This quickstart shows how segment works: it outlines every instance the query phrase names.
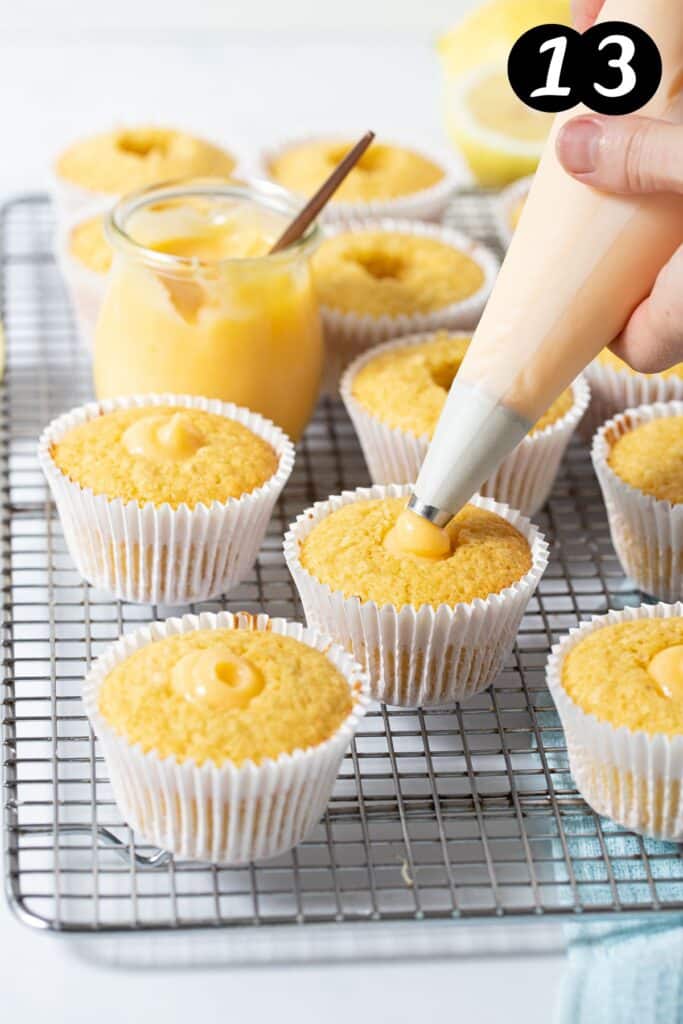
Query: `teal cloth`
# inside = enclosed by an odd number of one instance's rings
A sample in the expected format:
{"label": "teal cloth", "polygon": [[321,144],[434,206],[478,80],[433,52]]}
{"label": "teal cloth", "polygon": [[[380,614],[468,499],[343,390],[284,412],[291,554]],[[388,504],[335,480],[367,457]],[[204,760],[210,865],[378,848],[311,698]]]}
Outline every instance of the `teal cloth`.
{"label": "teal cloth", "polygon": [[[611,921],[567,925],[568,956],[555,1016],[556,1024],[683,1024],[683,914],[629,915],[628,910],[651,900],[651,892],[641,859],[627,859],[640,851],[638,838],[618,830],[609,821],[602,819],[604,840],[609,852],[613,878],[623,909],[623,916],[614,915]],[[602,862],[583,858],[596,857],[596,839],[576,836],[568,839],[573,868],[584,905],[609,906],[613,901],[613,891]],[[683,900],[683,862],[677,845],[644,840],[655,886],[662,901]]]}

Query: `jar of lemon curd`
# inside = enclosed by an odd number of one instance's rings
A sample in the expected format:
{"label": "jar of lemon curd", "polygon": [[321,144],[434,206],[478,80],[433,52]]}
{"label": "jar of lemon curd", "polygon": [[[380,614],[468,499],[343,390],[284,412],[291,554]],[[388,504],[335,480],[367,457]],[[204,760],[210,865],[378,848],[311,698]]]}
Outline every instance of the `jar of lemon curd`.
{"label": "jar of lemon curd", "polygon": [[318,395],[323,359],[322,333],[309,264],[320,235],[314,224],[299,241],[274,256],[268,251],[297,211],[296,203],[284,190],[264,184],[235,185],[213,182],[177,182],[132,193],[121,200],[108,217],[106,230],[114,255],[95,335],[94,370],[96,396],[101,399],[137,393],[164,392],[195,394],[235,402],[269,417],[297,440],[311,416]]}

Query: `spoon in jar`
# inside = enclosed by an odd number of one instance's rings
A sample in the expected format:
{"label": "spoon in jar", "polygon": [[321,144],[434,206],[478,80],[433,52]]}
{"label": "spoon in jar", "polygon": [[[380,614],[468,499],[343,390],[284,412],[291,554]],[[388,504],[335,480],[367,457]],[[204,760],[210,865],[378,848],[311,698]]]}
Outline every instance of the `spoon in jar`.
{"label": "spoon in jar", "polygon": [[368,131],[349,151],[326,180],[302,208],[271,248],[269,254],[274,254],[281,251],[299,239],[318,215],[358,161],[374,140],[375,132]]}

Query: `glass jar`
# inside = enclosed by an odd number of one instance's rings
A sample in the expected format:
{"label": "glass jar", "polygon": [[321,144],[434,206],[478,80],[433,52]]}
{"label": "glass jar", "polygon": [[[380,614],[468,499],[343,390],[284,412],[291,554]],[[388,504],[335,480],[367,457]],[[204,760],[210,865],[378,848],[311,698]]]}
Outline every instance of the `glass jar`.
{"label": "glass jar", "polygon": [[[180,182],[142,190],[123,198],[109,215],[105,227],[114,255],[95,335],[94,368],[95,389],[98,399],[135,393],[168,392],[201,395],[241,404],[270,418],[298,440],[311,416],[318,396],[323,360],[322,331],[309,260],[319,239],[319,229],[314,224],[300,240],[276,255],[263,254],[298,210],[295,201],[284,190],[265,184],[234,185],[210,182]],[[228,242],[240,255],[224,258],[220,236],[231,225]]]}

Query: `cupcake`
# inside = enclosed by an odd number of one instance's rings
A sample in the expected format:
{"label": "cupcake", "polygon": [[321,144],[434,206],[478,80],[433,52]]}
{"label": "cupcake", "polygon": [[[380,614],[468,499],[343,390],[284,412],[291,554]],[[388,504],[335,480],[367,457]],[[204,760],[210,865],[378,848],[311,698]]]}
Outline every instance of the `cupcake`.
{"label": "cupcake", "polygon": [[237,585],[252,568],[277,499],[291,471],[294,459],[293,445],[279,428],[259,415],[233,405],[199,397],[164,395],[148,395],[108,400],[79,407],[57,418],[46,428],[39,442],[39,459],[57,505],[67,545],[79,572],[90,584],[126,601],[177,604],[209,599]]}
{"label": "cupcake", "polygon": [[386,219],[379,221],[353,221],[329,230],[313,261],[316,288],[321,303],[327,351],[327,382],[329,390],[336,390],[340,373],[358,355],[381,341],[420,331],[474,327],[490,294],[499,264],[492,252],[456,231],[431,225]]}
{"label": "cupcake", "polygon": [[224,612],[171,619],[123,636],[94,663],[82,685],[85,711],[102,746],[116,802],[125,821],[145,840],[180,857],[232,865],[278,856],[302,841],[321,816],[330,797],[343,756],[367,707],[367,681],[357,663],[327,637],[283,619]]}
{"label": "cupcake", "polygon": [[[390,342],[360,356],[347,370],[342,379],[340,391],[357,433],[374,483],[414,483],[427,450],[451,384],[464,358],[470,338],[467,334],[439,332],[413,335]],[[520,509],[526,515],[534,515],[547,499],[552,488],[560,462],[572,435],[588,404],[590,390],[580,377],[563,393],[481,489],[481,493]]]}
{"label": "cupcake", "polygon": [[635,371],[609,349],[605,349],[586,367],[585,374],[591,389],[591,403],[581,425],[581,434],[586,439],[591,438],[594,432],[607,420],[627,409],[642,405],[683,399],[683,362],[657,374],[645,374]]}
{"label": "cupcake", "polygon": [[625,573],[634,580],[639,589],[662,600],[673,601],[683,598],[683,402],[669,402],[631,409],[607,422],[596,434],[592,450],[592,458],[606,505],[612,541]]}
{"label": "cupcake", "polygon": [[683,604],[670,605],[643,606],[599,616],[571,631],[552,651],[547,668],[548,685],[557,706],[566,737],[571,773],[584,799],[597,812],[634,831],[660,839],[683,842]]}
{"label": "cupcake", "polygon": [[320,502],[301,514],[285,536],[284,555],[301,597],[308,624],[329,633],[369,671],[372,697],[399,706],[444,705],[469,698],[493,682],[512,646],[520,621],[547,563],[547,543],[534,526],[514,510],[476,495],[449,525],[450,554],[436,561],[405,554],[393,554],[383,543],[404,507],[410,488],[393,486],[356,489]]}
{"label": "cupcake", "polygon": [[503,189],[495,201],[495,213],[499,237],[501,242],[506,249],[509,245],[522,213],[533,179],[533,174],[517,180],[510,185]]}
{"label": "cupcake", "polygon": [[96,324],[106,287],[106,277],[112,261],[112,251],[105,237],[103,213],[98,212],[76,223],[72,228],[60,231],[57,243],[57,259],[71,299],[79,334],[86,347],[91,348]]}
{"label": "cupcake", "polygon": [[[404,217],[410,219],[438,221],[444,213],[454,187],[454,180],[444,165],[412,148],[377,140],[366,151],[344,181],[325,210],[323,217],[326,223],[360,217]],[[260,169],[264,175],[295,194],[308,198],[316,191],[352,147],[355,140],[336,137],[314,137],[293,141],[270,150],[262,156]]]}
{"label": "cupcake", "polygon": [[87,137],[71,145],[59,156],[54,167],[55,195],[60,216],[70,219],[82,213],[97,200],[106,208],[120,195],[163,181],[179,178],[205,176],[229,177],[236,167],[236,159],[221,147],[181,131],[155,126],[133,126]]}

